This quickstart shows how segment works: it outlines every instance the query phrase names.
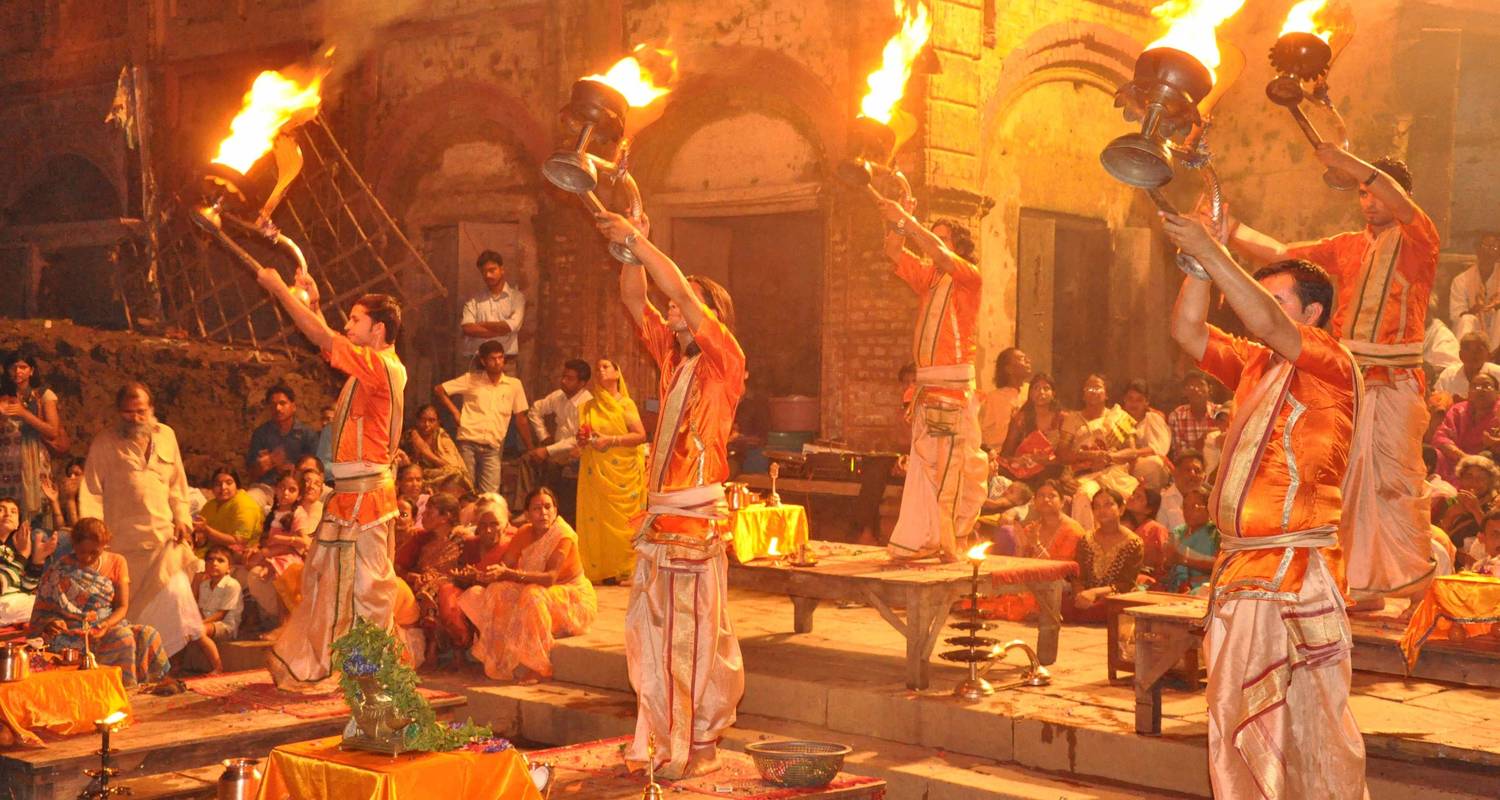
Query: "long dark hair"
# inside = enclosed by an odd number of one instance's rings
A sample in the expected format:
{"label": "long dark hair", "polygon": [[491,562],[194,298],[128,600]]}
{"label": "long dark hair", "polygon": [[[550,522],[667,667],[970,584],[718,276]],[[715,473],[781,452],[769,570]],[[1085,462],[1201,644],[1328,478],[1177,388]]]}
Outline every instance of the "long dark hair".
{"label": "long dark hair", "polygon": [[1034,373],[1031,378],[1030,389],[1026,402],[1022,406],[1020,411],[1023,424],[1023,431],[1037,430],[1037,414],[1035,400],[1037,395],[1036,390],[1039,384],[1044,384],[1053,389],[1053,399],[1054,413],[1059,412],[1057,395],[1055,383],[1047,373]]}

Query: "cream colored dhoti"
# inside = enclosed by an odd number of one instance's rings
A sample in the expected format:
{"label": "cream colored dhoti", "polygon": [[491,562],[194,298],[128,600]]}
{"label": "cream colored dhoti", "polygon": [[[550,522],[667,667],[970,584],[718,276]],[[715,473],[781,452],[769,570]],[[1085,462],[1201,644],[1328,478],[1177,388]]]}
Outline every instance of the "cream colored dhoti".
{"label": "cream colored dhoti", "polygon": [[398,584],[391,562],[389,544],[393,520],[386,518],[361,526],[326,515],[317,530],[302,572],[301,601],[292,609],[272,649],[267,665],[278,688],[294,691],[330,691],[337,683],[330,656],[332,642],[348,631],[357,616],[388,631],[392,630]]}
{"label": "cream colored dhoti", "polygon": [[630,681],[638,696],[636,732],[626,756],[630,761],[646,762],[648,742],[654,733],[657,760],[673,774],[682,774],[694,747],[712,746],[736,719],[736,708],[744,692],[744,673],[740,649],[729,618],[727,602],[727,560],[723,541],[714,540],[703,549],[651,542],[644,535],[636,538],[637,559],[626,618],[625,642]]}
{"label": "cream colored dhoti", "polygon": [[[898,517],[889,542],[889,551],[898,558],[939,553],[956,554],[960,541],[971,535],[985,499],[989,464],[980,446],[982,436],[978,416],[978,403],[971,391],[961,404],[944,394],[935,403],[925,404],[920,390],[913,411],[913,431]],[[951,369],[944,366],[919,369],[919,385],[943,389],[972,387],[972,380],[943,380],[941,371]]]}
{"label": "cream colored dhoti", "polygon": [[[1342,520],[1350,542],[1347,571],[1350,592],[1356,600],[1387,595],[1404,596],[1422,591],[1434,573],[1429,527],[1430,521],[1429,497],[1425,489],[1421,445],[1429,415],[1415,380],[1403,377],[1395,384],[1367,384],[1355,424],[1356,438],[1369,437],[1364,447],[1365,458],[1351,458],[1344,488]],[[1350,456],[1361,450],[1356,445]]]}
{"label": "cream colored dhoti", "polygon": [[1311,553],[1302,587],[1295,601],[1231,596],[1214,607],[1205,636],[1210,768],[1214,796],[1228,800],[1247,798],[1327,800],[1366,798],[1364,742],[1349,707],[1352,639],[1342,598],[1319,552]]}

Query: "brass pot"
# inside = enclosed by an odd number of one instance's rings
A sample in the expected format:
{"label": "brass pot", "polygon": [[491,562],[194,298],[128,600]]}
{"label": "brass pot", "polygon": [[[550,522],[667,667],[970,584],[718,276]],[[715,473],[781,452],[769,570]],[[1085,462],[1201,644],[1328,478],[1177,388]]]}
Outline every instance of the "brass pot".
{"label": "brass pot", "polygon": [[0,651],[0,682],[15,682],[23,680],[29,676],[30,668],[30,655],[24,642],[6,644]]}

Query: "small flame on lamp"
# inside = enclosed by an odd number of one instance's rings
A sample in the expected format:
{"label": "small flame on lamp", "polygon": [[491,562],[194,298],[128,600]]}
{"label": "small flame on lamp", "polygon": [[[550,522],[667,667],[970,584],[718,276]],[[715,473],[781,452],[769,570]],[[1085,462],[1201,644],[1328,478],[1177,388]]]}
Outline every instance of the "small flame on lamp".
{"label": "small flame on lamp", "polygon": [[1216,72],[1221,63],[1221,55],[1216,36],[1215,30],[1244,6],[1246,0],[1166,0],[1150,10],[1153,16],[1166,22],[1169,27],[1166,33],[1144,48],[1148,50],[1160,47],[1173,48],[1187,53],[1197,60],[1217,79]]}
{"label": "small flame on lamp", "polygon": [[890,124],[897,105],[902,98],[916,59],[926,45],[932,31],[931,15],[925,0],[894,0],[893,5],[896,16],[902,20],[902,28],[888,40],[883,50],[881,66],[867,77],[869,89],[861,103],[861,114],[885,124]]}
{"label": "small flame on lamp", "polygon": [[[677,75],[677,57],[674,51],[651,48],[641,43],[632,50],[632,54],[618,61],[604,73],[587,76],[582,79],[602,83],[614,89],[624,96],[630,107],[637,108],[647,106],[670,92]],[[648,68],[647,61],[653,62],[655,68]]]}
{"label": "small flame on lamp", "polygon": [[993,542],[989,541],[985,541],[970,548],[966,553],[966,558],[973,561],[982,561],[986,558],[987,552],[992,546]]}
{"label": "small flame on lamp", "polygon": [[245,95],[243,107],[231,123],[231,134],[220,143],[218,152],[213,161],[227,166],[245,175],[257,160],[270,151],[278,133],[288,124],[305,122],[316,114],[321,104],[320,87],[327,70],[323,69],[316,72],[304,83],[275,70],[262,71]]}
{"label": "small flame on lamp", "polygon": [[95,722],[96,725],[105,726],[113,726],[125,720],[127,715],[124,711],[118,710]]}
{"label": "small flame on lamp", "polygon": [[773,537],[770,541],[767,552],[768,556],[773,557],[779,557],[781,554],[778,548],[779,539],[777,537]]}
{"label": "small flame on lamp", "polygon": [[1312,33],[1326,42],[1330,41],[1334,33],[1334,27],[1328,13],[1329,0],[1302,0],[1290,9],[1279,37],[1291,33]]}

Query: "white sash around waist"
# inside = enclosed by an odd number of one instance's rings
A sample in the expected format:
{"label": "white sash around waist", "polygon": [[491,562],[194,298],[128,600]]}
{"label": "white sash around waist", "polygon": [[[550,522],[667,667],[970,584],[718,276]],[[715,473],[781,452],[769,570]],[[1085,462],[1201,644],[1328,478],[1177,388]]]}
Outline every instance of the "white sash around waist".
{"label": "white sash around waist", "polygon": [[1269,550],[1289,548],[1321,548],[1333,546],[1338,543],[1336,526],[1323,526],[1315,528],[1272,536],[1249,537],[1229,536],[1221,533],[1220,550],[1224,552],[1236,552],[1254,550]]}
{"label": "white sash around waist", "polygon": [[662,492],[650,492],[647,514],[685,517],[716,520],[728,518],[724,485],[715,483],[698,487]]}
{"label": "white sash around waist", "polygon": [[954,364],[952,365],[938,365],[919,367],[916,374],[916,381],[919,385],[943,387],[964,386],[972,383],[976,377],[976,371],[973,364]]}
{"label": "white sash around waist", "polygon": [[1423,342],[1395,343],[1380,343],[1350,339],[1339,340],[1354,356],[1357,363],[1363,367],[1374,366],[1397,367],[1421,367],[1423,363]]}

